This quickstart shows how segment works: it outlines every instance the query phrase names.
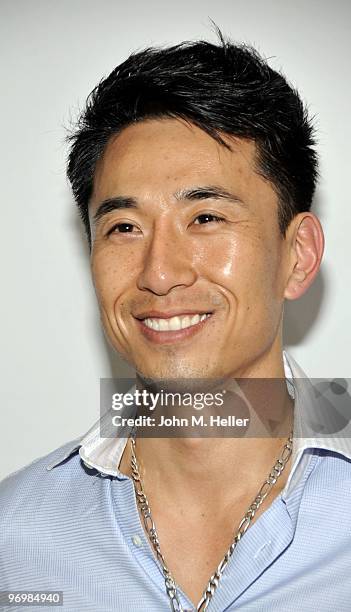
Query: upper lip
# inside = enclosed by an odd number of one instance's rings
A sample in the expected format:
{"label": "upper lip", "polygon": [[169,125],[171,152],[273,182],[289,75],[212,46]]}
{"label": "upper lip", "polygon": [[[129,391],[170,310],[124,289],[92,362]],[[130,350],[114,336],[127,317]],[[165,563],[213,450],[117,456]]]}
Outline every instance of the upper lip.
{"label": "upper lip", "polygon": [[173,309],[175,310],[161,311],[154,310],[144,311],[133,316],[138,319],[155,318],[163,318],[165,319],[177,316],[183,315],[184,316],[189,315],[193,315],[200,314],[198,315],[208,314],[212,314],[212,312],[208,310],[202,310],[204,309],[197,310],[181,309],[183,310],[177,309]]}

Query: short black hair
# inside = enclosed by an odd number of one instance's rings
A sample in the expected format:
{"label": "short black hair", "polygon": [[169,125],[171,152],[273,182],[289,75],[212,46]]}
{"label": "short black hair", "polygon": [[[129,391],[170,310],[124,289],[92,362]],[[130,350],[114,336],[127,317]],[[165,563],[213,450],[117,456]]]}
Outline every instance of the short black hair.
{"label": "short black hair", "polygon": [[278,222],[282,236],[295,215],[310,209],[318,175],[318,161],[315,149],[315,131],[306,107],[295,88],[290,85],[284,76],[271,68],[255,49],[248,45],[234,43],[218,30],[219,44],[202,41],[188,41],[172,46],[146,49],[132,54],[96,86],[87,98],[86,105],[68,139],[71,145],[68,158],[67,175],[91,246],[88,206],[92,193],[95,168],[110,138],[131,124],[149,118],[181,118],[198,126],[224,146],[228,146],[221,137],[221,133],[246,138],[255,142],[257,153],[257,171],[270,181],[279,198]]}

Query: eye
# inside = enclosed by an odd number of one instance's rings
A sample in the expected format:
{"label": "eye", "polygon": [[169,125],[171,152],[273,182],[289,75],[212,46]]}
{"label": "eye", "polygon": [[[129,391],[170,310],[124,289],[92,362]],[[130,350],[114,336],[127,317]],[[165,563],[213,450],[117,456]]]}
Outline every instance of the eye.
{"label": "eye", "polygon": [[131,223],[127,222],[123,223],[118,223],[112,226],[108,232],[107,231],[107,236],[108,236],[113,233],[132,233],[136,233],[135,231],[133,232],[133,228],[137,230],[136,226]]}
{"label": "eye", "polygon": [[224,220],[223,218],[218,216],[211,213],[204,213],[197,216],[194,222],[196,224],[206,224],[212,222],[218,223],[219,222],[223,222]]}

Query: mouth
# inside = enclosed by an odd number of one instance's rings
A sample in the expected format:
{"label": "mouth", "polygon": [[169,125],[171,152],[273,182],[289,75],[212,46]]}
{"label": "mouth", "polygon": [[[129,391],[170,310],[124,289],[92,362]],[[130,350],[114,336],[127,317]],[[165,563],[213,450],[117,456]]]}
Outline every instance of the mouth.
{"label": "mouth", "polygon": [[187,338],[200,331],[205,326],[209,319],[213,316],[213,312],[196,312],[164,313],[153,311],[152,312],[144,313],[136,318],[140,329],[144,336],[155,343],[169,343]]}

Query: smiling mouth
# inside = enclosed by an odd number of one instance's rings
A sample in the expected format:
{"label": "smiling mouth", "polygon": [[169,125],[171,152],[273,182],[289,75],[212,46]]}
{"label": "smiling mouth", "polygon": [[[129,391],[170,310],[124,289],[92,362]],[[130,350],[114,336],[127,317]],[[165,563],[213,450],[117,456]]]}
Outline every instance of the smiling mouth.
{"label": "smiling mouth", "polygon": [[198,313],[197,314],[191,315],[183,314],[185,315],[178,315],[166,318],[162,317],[149,317],[142,319],[142,323],[148,328],[158,332],[162,332],[177,331],[189,328],[194,326],[205,320],[211,316],[211,313],[206,313],[202,314]]}
{"label": "smiling mouth", "polygon": [[149,341],[156,344],[171,344],[180,342],[189,339],[198,333],[207,325],[207,321],[213,316],[214,312],[194,311],[177,312],[175,311],[164,312],[151,310],[135,316],[135,319],[143,336]]}

